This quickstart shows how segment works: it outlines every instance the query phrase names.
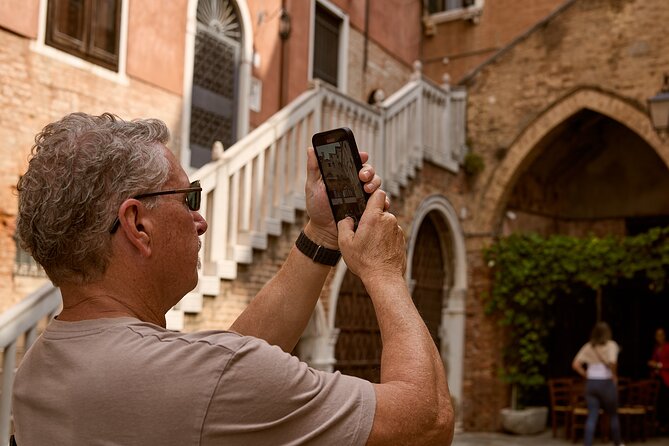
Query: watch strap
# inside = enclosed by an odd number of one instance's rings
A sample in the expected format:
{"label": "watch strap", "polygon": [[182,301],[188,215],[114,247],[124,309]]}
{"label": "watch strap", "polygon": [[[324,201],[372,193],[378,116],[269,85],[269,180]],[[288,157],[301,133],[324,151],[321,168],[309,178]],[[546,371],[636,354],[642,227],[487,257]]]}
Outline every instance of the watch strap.
{"label": "watch strap", "polygon": [[317,244],[308,238],[302,230],[295,243],[296,247],[304,254],[315,262],[330,266],[335,266],[341,257],[341,252],[338,250],[333,250]]}

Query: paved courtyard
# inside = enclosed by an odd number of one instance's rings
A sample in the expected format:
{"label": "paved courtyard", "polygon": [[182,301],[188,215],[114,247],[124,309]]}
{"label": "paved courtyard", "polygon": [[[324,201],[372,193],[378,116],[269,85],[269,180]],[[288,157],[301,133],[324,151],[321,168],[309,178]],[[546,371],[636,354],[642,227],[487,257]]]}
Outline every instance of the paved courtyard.
{"label": "paved courtyard", "polygon": [[[456,433],[452,446],[559,446],[575,445],[570,441],[565,440],[564,437],[553,438],[549,430],[536,436],[518,436],[499,433]],[[626,443],[626,446],[636,445],[639,446],[669,446],[669,437],[658,437],[649,439],[645,442]],[[596,440],[595,445],[612,444],[610,443],[604,443]],[[576,445],[581,445],[583,441],[579,441]]]}

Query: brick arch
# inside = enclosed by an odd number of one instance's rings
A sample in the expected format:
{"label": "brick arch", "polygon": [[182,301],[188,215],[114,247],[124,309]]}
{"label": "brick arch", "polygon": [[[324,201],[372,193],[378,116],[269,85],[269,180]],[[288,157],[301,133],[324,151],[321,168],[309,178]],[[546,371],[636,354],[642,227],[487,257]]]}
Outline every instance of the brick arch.
{"label": "brick arch", "polygon": [[536,149],[543,138],[559,125],[582,110],[586,109],[599,113],[616,121],[633,131],[653,149],[669,168],[669,145],[663,142],[654,129],[647,113],[642,107],[622,98],[616,94],[593,88],[583,88],[571,92],[550,106],[520,133],[510,147],[505,158],[494,171],[491,179],[480,197],[476,223],[476,232],[494,233],[497,227],[514,184],[523,169],[537,156]]}

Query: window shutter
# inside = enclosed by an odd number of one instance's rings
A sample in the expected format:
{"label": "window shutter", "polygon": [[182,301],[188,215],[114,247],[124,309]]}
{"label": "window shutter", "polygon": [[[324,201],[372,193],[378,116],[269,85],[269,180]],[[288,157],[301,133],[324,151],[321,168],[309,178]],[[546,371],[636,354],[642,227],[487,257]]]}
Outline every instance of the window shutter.
{"label": "window shutter", "polygon": [[313,77],[321,79],[337,87],[338,69],[339,45],[339,35],[341,23],[341,19],[332,14],[324,8],[317,4],[316,10],[314,40]]}

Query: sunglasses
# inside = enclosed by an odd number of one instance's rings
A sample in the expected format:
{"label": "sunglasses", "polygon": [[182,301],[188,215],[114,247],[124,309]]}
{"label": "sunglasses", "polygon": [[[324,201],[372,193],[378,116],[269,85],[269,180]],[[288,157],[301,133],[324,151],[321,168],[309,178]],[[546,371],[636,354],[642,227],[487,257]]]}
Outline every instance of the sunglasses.
{"label": "sunglasses", "polygon": [[[200,209],[201,199],[201,193],[202,189],[198,180],[197,180],[190,183],[190,187],[185,189],[180,189],[160,191],[141,194],[131,197],[134,199],[141,199],[156,196],[185,193],[185,201],[188,207],[192,211],[197,211]],[[117,230],[120,224],[118,217],[116,217],[110,230],[110,234],[114,234]]]}

